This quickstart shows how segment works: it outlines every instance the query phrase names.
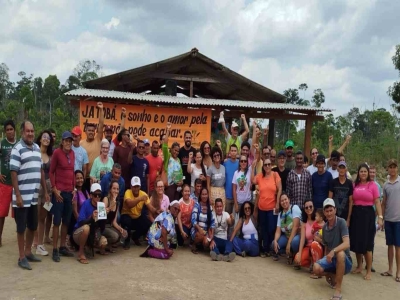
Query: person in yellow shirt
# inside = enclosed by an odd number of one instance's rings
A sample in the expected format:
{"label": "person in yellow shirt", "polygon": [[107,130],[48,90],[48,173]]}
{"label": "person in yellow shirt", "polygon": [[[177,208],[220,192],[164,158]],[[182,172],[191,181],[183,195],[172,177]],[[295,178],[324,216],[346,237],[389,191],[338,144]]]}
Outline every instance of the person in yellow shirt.
{"label": "person in yellow shirt", "polygon": [[[140,190],[141,186],[141,182],[139,177],[134,176],[131,180],[131,189],[129,189],[125,192],[123,204],[121,214],[121,226],[126,230],[128,234],[125,240],[124,245],[124,249],[126,250],[130,248],[130,238],[134,241],[135,245],[140,246],[139,238],[147,233],[151,225],[151,223],[147,217],[147,212],[143,209],[146,209],[154,214],[159,214],[160,212],[155,210],[155,208],[151,205],[150,200],[147,194]],[[134,234],[131,237],[131,231],[135,230]]]}

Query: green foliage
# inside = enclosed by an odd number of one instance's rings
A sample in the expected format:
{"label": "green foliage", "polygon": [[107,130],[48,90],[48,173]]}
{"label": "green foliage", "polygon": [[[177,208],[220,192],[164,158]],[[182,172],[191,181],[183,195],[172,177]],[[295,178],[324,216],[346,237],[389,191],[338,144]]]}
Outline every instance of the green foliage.
{"label": "green foliage", "polygon": [[[395,81],[392,86],[389,87],[387,92],[390,97],[392,97],[393,101],[398,105],[395,106],[398,112],[399,111],[400,113],[400,81]],[[396,50],[395,54],[392,58],[392,61],[396,70],[398,70],[400,76],[400,44],[396,46]]]}

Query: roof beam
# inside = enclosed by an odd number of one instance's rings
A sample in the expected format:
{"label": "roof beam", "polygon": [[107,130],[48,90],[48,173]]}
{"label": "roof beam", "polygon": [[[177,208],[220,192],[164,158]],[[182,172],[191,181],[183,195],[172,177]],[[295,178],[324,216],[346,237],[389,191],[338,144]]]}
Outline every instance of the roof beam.
{"label": "roof beam", "polygon": [[[234,117],[239,118],[241,113],[245,113],[246,117],[257,118],[283,120],[304,120],[319,121],[323,121],[325,117],[321,116],[311,115],[302,114],[304,115],[296,114],[289,114],[285,113],[282,111],[272,110],[272,112],[271,113],[267,112],[263,112],[259,113],[252,111],[235,111],[231,109],[230,108],[230,112],[224,111],[224,116],[229,117]],[[219,115],[220,111],[217,111],[218,116],[219,118]]]}
{"label": "roof beam", "polygon": [[178,81],[198,82],[213,83],[230,83],[226,80],[225,80],[217,78],[203,76],[193,75],[173,74],[167,73],[163,73],[155,72],[150,75],[150,77],[155,78],[170,79]]}

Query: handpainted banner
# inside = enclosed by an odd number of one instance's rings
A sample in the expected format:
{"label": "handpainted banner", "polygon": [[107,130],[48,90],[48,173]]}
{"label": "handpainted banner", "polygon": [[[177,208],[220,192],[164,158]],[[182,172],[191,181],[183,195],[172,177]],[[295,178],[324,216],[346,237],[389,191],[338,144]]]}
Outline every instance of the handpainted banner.
{"label": "handpainted banner", "polygon": [[[211,109],[193,109],[171,108],[148,106],[126,105],[103,102],[103,108],[105,119],[104,124],[109,125],[113,128],[114,136],[119,133],[121,122],[121,108],[126,107],[126,115],[125,126],[133,137],[136,133],[140,139],[149,139],[151,143],[154,139],[158,141],[161,134],[165,133],[167,122],[171,122],[172,126],[169,141],[169,145],[176,141],[183,146],[184,132],[189,130],[192,134],[192,145],[196,148],[200,147],[201,142],[206,141],[210,142],[211,134]],[[98,127],[99,113],[97,106],[97,102],[91,101],[80,101],[80,127],[84,132],[87,123],[93,123]]]}

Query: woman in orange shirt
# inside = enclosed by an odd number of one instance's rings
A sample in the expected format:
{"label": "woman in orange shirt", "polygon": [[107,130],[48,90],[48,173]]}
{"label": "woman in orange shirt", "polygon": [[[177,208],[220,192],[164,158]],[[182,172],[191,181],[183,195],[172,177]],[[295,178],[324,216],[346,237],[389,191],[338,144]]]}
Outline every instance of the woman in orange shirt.
{"label": "woman in orange shirt", "polygon": [[270,256],[270,246],[274,238],[274,235],[277,223],[277,214],[279,211],[279,200],[282,190],[281,180],[278,173],[272,171],[272,164],[270,159],[264,159],[262,173],[256,175],[255,177],[252,171],[252,180],[253,184],[258,185],[259,193],[258,198],[257,196],[255,204],[256,216],[258,213],[260,228],[260,232],[262,243],[262,248],[260,254],[261,257]]}

